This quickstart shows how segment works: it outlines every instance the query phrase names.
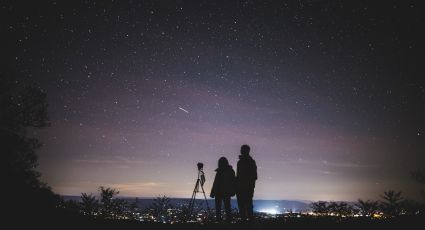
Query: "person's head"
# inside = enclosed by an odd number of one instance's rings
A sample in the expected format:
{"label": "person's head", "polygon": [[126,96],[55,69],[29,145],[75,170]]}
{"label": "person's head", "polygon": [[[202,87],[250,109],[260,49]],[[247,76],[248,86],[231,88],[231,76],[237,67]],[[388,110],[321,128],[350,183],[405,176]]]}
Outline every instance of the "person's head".
{"label": "person's head", "polygon": [[221,157],[218,162],[218,168],[224,168],[229,166],[229,162],[228,161],[225,157]]}
{"label": "person's head", "polygon": [[249,155],[250,149],[249,145],[245,145],[247,144],[241,146],[241,148],[240,153],[241,151],[241,155],[245,155],[243,156],[248,155]]}

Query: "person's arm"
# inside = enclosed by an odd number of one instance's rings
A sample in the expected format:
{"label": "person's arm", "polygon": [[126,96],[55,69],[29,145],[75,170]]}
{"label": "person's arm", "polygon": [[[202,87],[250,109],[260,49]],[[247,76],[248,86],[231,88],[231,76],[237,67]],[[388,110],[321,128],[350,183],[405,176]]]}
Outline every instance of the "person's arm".
{"label": "person's arm", "polygon": [[255,160],[253,160],[253,177],[256,181],[258,179],[257,174],[257,168]]}
{"label": "person's arm", "polygon": [[236,193],[236,175],[234,170],[232,168],[231,173],[232,171],[231,190],[231,196],[234,196]]}
{"label": "person's arm", "polygon": [[236,178],[237,179],[240,175],[240,169],[241,169],[240,165],[240,161],[237,162]]}

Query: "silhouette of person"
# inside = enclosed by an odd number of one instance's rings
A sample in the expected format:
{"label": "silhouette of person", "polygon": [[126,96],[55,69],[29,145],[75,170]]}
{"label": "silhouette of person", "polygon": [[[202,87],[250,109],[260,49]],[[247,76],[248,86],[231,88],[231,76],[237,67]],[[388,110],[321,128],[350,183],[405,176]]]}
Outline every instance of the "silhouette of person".
{"label": "silhouette of person", "polygon": [[210,195],[211,199],[215,197],[216,218],[219,223],[222,220],[221,215],[221,211],[222,203],[223,201],[225,209],[226,217],[226,221],[230,222],[232,218],[231,213],[231,205],[230,201],[231,197],[235,195],[235,172],[225,157],[221,157],[218,162],[218,168],[214,171],[216,171],[216,175],[213,184]]}
{"label": "silhouette of person", "polygon": [[253,197],[254,193],[255,183],[257,179],[257,168],[255,160],[249,155],[250,149],[249,145],[242,145],[240,151],[239,160],[237,164],[236,187],[236,193],[238,205],[240,215],[242,222],[247,220],[251,221],[253,217]]}

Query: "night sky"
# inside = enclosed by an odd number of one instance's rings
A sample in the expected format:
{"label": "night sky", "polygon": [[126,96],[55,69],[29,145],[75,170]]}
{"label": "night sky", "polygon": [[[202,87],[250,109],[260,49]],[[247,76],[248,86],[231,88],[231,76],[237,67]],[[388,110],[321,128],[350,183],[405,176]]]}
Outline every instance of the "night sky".
{"label": "night sky", "polygon": [[412,170],[425,167],[425,148],[424,19],[422,6],[412,1],[386,1],[371,3],[367,1],[229,1],[82,1],[77,3],[13,1],[2,1],[0,10],[2,71],[13,71],[17,77],[36,82],[47,93],[51,126],[32,133],[45,144],[38,152],[42,180],[48,183],[56,193],[67,195],[78,195],[82,192],[95,193],[100,185],[118,188],[123,196],[148,197],[162,195],[173,197],[190,197],[197,177],[196,162],[203,162],[207,181],[204,188],[209,193],[219,158],[224,155],[235,168],[241,144],[251,145],[251,154],[257,163],[259,176],[254,199],[341,200],[378,199],[380,194],[389,189],[400,190],[410,198],[419,198],[418,184],[409,176]]}

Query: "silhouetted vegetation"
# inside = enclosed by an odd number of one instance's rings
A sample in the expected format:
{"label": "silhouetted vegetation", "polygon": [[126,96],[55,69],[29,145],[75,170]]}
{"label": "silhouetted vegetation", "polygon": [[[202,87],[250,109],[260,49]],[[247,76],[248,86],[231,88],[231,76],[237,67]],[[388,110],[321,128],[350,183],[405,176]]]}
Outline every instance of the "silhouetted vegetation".
{"label": "silhouetted vegetation", "polygon": [[101,206],[100,207],[100,216],[105,219],[123,219],[125,215],[124,216],[125,208],[125,201],[120,199],[116,199],[115,196],[119,194],[119,191],[116,190],[111,188],[106,188],[102,186],[99,189],[101,197],[100,202]]}
{"label": "silhouetted vegetation", "polygon": [[94,195],[90,194],[82,193],[81,198],[81,210],[83,213],[85,215],[91,218],[95,218],[97,214],[99,211],[99,203]]}
{"label": "silhouetted vegetation", "polygon": [[410,200],[406,200],[402,195],[401,191],[397,192],[393,190],[388,190],[381,195],[382,201],[376,201],[358,199],[358,203],[352,204],[341,202],[331,202],[323,201],[313,202],[311,205],[312,210],[317,216],[328,217],[332,216],[337,217],[356,217],[379,218],[394,218],[402,216],[408,216],[421,215],[423,204]]}
{"label": "silhouetted vegetation", "polygon": [[0,93],[0,138],[2,142],[2,167],[5,177],[3,183],[8,187],[4,191],[6,199],[4,206],[12,218],[20,218],[15,214],[21,212],[24,207],[26,212],[33,213],[32,218],[40,218],[46,216],[46,214],[54,214],[54,209],[59,202],[59,196],[55,195],[47,185],[39,180],[41,174],[34,169],[37,167],[37,156],[35,152],[42,145],[36,137],[29,131],[39,129],[49,126],[49,120],[47,114],[47,102],[45,92],[34,84],[30,84],[10,74],[1,76]]}
{"label": "silhouetted vegetation", "polygon": [[374,201],[368,200],[365,201],[361,199],[358,199],[358,202],[356,203],[356,207],[360,215],[361,215],[365,217],[372,217],[376,214],[379,214],[380,210],[379,202],[378,201]]}
{"label": "silhouetted vegetation", "polygon": [[384,194],[380,197],[384,200],[381,203],[383,213],[389,217],[393,217],[397,216],[401,214],[404,197],[402,197],[402,193],[401,191],[397,192],[393,190],[391,190],[384,192]]}
{"label": "silhouetted vegetation", "polygon": [[312,211],[319,216],[331,216],[344,217],[352,215],[354,212],[354,210],[352,206],[345,202],[333,202],[319,201],[317,202],[313,202],[311,205]]}
{"label": "silhouetted vegetation", "polygon": [[320,201],[316,202],[314,202],[311,204],[312,212],[320,216],[329,216],[331,212],[329,207],[328,202],[324,201]]}

